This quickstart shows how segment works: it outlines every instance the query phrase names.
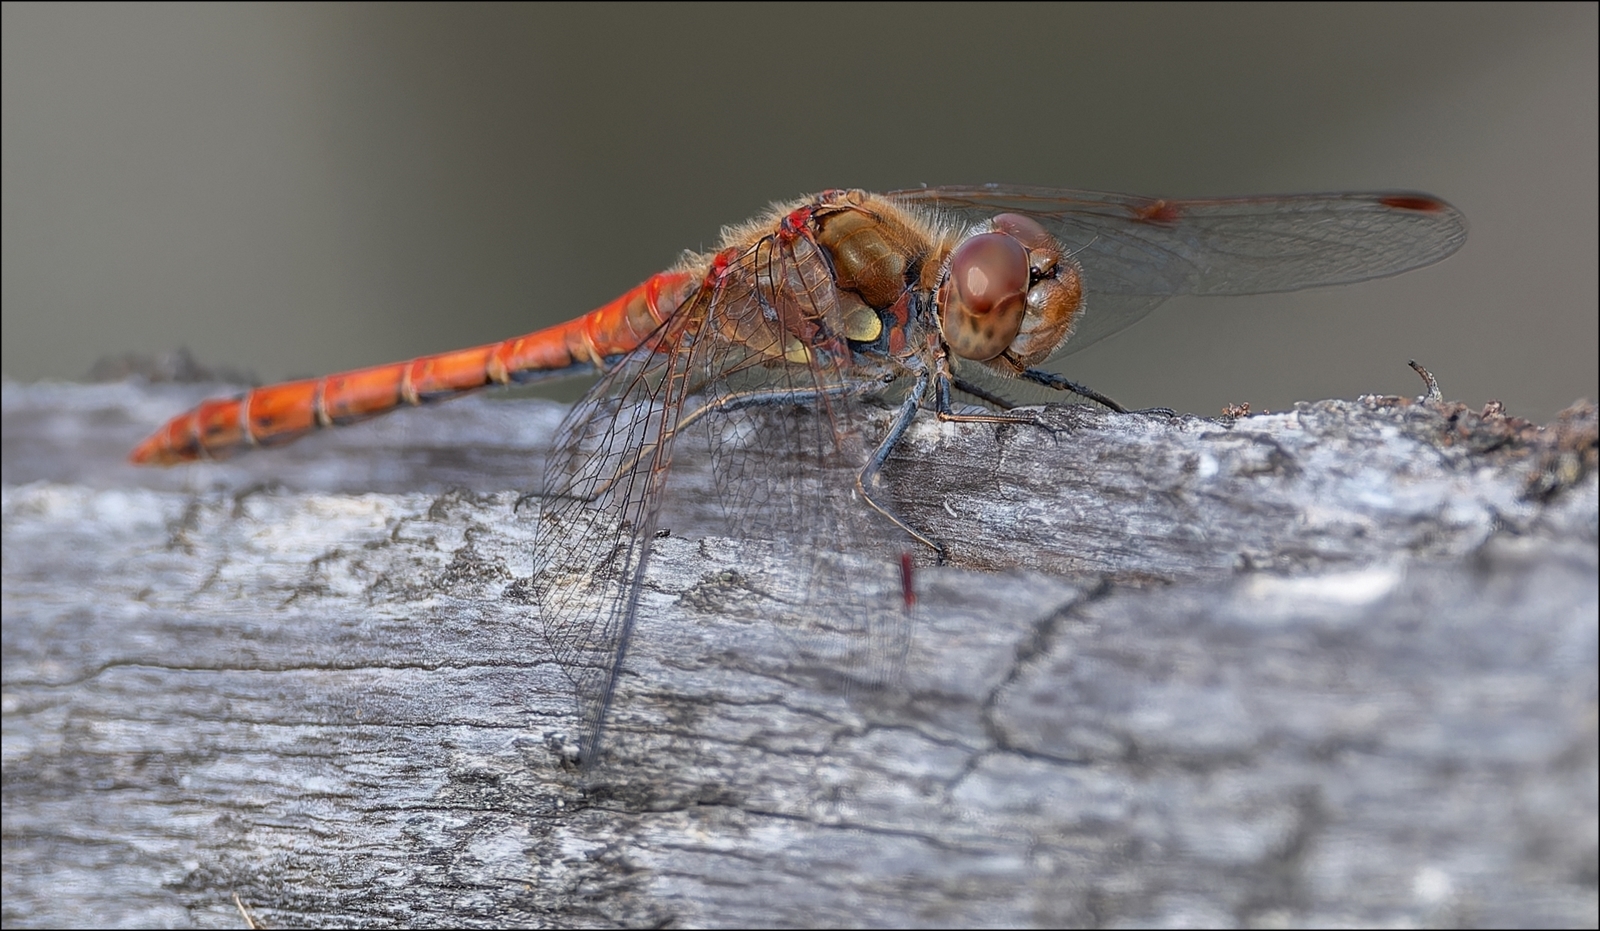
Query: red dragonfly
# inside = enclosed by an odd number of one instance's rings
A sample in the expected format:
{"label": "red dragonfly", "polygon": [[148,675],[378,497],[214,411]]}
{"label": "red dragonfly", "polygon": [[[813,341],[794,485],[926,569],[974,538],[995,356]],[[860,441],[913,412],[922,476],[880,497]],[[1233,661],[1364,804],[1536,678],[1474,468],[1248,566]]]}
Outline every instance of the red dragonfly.
{"label": "red dragonfly", "polygon": [[[694,427],[708,439],[716,490],[742,535],[762,524],[812,554],[811,577],[835,586],[852,571],[827,553],[857,539],[891,539],[895,530],[939,552],[939,544],[896,516],[878,486],[878,474],[898,441],[924,408],[946,421],[1033,423],[1031,414],[1009,409],[995,386],[1009,377],[1074,393],[1121,411],[1111,399],[1036,366],[1054,354],[1083,348],[1131,325],[1173,294],[1232,295],[1296,290],[1390,276],[1438,261],[1459,249],[1467,234],[1462,214],[1436,197],[1414,193],[1349,193],[1186,200],[992,185],[913,189],[881,194],[836,189],[774,208],[760,219],[726,231],[719,250],[686,259],[582,317],[504,342],[312,379],[256,388],[237,398],[210,400],[173,419],[132,451],[132,462],[165,465],[220,457],[486,387],[598,372],[600,379],[565,418],[545,469],[533,583],[549,645],[577,686],[581,759],[593,761],[633,629],[675,442]],[[838,620],[836,630],[859,635],[865,655],[849,662],[892,667],[907,645],[907,612],[874,608],[863,599],[861,618]],[[751,445],[775,452],[788,469],[752,475]],[[863,417],[863,401],[888,401],[890,419]],[[827,467],[849,468],[854,484],[823,481]],[[979,411],[951,402],[957,393],[995,408]],[[909,560],[901,561],[909,607]]]}

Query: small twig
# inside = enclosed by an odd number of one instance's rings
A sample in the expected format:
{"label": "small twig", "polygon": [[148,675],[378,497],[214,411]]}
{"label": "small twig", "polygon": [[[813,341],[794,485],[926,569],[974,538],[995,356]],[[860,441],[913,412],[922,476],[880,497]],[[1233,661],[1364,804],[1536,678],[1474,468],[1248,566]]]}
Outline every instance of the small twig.
{"label": "small twig", "polygon": [[232,896],[234,902],[249,929],[259,929],[264,927],[256,921],[244,905],[235,891]]}
{"label": "small twig", "polygon": [[1436,378],[1432,373],[1414,360],[1409,360],[1408,365],[1421,376],[1425,383],[1427,391],[1423,399],[1429,402],[1439,402],[1443,400],[1442,393]]}

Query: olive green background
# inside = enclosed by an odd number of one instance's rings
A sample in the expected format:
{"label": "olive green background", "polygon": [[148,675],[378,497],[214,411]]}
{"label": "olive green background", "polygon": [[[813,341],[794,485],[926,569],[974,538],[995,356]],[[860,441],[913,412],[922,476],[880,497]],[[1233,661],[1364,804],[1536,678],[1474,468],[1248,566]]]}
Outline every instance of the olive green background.
{"label": "olive green background", "polygon": [[14,378],[80,377],[103,355],[189,347],[204,364],[244,368],[267,380],[371,364],[508,337],[592,308],[774,201],[825,188],[998,181],[1170,195],[1406,188],[1435,192],[1465,210],[1472,228],[1466,248],[1442,265],[1383,282],[1290,296],[1175,301],[1124,335],[1068,360],[1065,371],[1124,402],[1214,413],[1231,401],[1278,409],[1298,399],[1421,391],[1408,357],[1432,367],[1451,399],[1503,399],[1513,413],[1541,419],[1597,389],[1597,5],[1433,6],[628,5],[618,6],[5,5],[3,9],[3,373]]}

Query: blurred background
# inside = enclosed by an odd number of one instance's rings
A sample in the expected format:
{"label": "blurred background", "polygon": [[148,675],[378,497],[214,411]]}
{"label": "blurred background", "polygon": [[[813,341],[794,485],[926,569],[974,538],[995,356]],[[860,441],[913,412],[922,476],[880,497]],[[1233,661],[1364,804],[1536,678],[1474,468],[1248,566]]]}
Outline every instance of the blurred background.
{"label": "blurred background", "polygon": [[1597,396],[1597,5],[747,5],[737,6],[43,5],[3,5],[3,374],[16,379],[82,378],[101,357],[189,348],[201,363],[275,380],[406,358],[509,337],[593,308],[774,201],[838,185],[872,188],[996,181],[1176,196],[1399,188],[1435,192],[1465,211],[1472,229],[1465,249],[1442,264],[1387,281],[1292,295],[1172,301],[1136,327],[1056,367],[1128,404],[1216,414],[1229,402],[1279,410],[1300,399],[1422,392],[1407,358],[1431,367],[1451,400],[1503,399],[1511,413],[1543,421],[1577,398]]}

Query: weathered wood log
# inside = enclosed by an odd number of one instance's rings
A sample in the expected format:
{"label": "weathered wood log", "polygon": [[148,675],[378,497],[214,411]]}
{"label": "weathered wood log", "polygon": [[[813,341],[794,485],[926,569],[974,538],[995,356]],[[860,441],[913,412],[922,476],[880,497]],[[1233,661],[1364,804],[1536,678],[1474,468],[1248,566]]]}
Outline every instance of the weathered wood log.
{"label": "weathered wood log", "polygon": [[[685,457],[614,711],[607,756],[592,772],[573,769],[571,686],[540,645],[534,608],[516,590],[529,571],[533,516],[513,503],[533,482],[561,408],[541,402],[475,399],[313,438],[283,450],[175,472],[135,470],[120,460],[140,434],[214,386],[8,384],[4,385],[4,917],[6,926],[242,925],[235,899],[263,925],[347,925],[1596,924],[1597,508],[1595,409],[1585,405],[1545,428],[1455,405],[1375,397],[1228,420],[1120,415],[1072,406],[1041,414],[1051,428],[919,424],[886,471],[885,484],[905,519],[950,547],[950,566],[919,568],[915,639],[892,688],[864,688],[793,663],[793,641],[779,626],[760,539],[731,540],[705,517],[706,463]],[[799,607],[826,618],[824,598]]]}

